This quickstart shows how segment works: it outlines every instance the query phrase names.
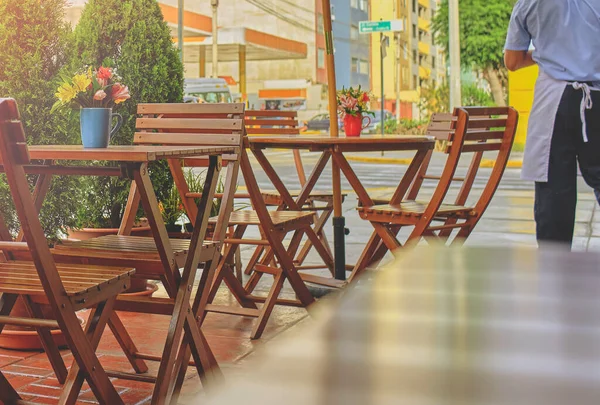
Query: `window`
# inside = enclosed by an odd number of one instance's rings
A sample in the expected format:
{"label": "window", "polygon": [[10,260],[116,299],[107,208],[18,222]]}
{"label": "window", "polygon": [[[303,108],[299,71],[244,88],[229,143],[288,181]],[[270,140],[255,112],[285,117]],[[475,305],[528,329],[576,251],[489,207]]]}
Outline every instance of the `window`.
{"label": "window", "polygon": [[413,38],[416,38],[417,36],[417,28],[416,24],[412,24],[412,34]]}
{"label": "window", "polygon": [[369,75],[370,71],[370,65],[368,60],[362,60],[361,58],[359,66],[359,73],[367,75]]}
{"label": "window", "polygon": [[317,51],[317,66],[320,70],[321,69],[325,68],[325,50],[321,48],[320,47]]}
{"label": "window", "polygon": [[320,34],[324,34],[324,18],[322,14],[317,14],[317,25],[318,33]]}
{"label": "window", "polygon": [[413,11],[417,11],[417,2],[416,0],[412,0],[412,9]]}
{"label": "window", "polygon": [[350,35],[352,40],[358,40],[359,38],[359,30],[358,26],[353,25],[351,26]]}
{"label": "window", "polygon": [[403,52],[403,59],[408,59],[408,48],[406,43],[404,41],[401,46],[402,46]]}
{"label": "window", "polygon": [[358,8],[358,4],[359,0],[351,0],[350,5],[351,3],[351,7],[356,9]]}
{"label": "window", "polygon": [[431,65],[432,69],[435,69],[436,67],[436,59],[434,55],[432,58]]}
{"label": "window", "polygon": [[359,73],[359,59],[357,58],[352,58],[351,61],[351,72],[354,73]]}
{"label": "window", "polygon": [[414,63],[417,63],[418,61],[417,50],[415,49],[413,49],[413,55],[412,59]]}
{"label": "window", "polygon": [[410,87],[410,76],[408,68],[406,66],[402,66],[401,75],[402,73],[402,86],[406,88]]}
{"label": "window", "polygon": [[414,86],[412,87],[417,87],[418,85],[418,80],[416,75],[413,75],[413,84]]}
{"label": "window", "polygon": [[359,9],[363,11],[368,11],[368,0],[359,0]]}

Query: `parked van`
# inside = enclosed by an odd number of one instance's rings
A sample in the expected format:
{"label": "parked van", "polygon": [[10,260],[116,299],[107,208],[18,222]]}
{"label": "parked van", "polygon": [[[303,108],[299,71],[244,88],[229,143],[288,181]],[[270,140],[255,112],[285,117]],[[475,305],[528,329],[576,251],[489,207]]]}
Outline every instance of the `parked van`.
{"label": "parked van", "polygon": [[231,103],[233,100],[230,89],[225,79],[219,78],[198,78],[194,79],[185,79],[184,84],[184,102],[193,103]]}

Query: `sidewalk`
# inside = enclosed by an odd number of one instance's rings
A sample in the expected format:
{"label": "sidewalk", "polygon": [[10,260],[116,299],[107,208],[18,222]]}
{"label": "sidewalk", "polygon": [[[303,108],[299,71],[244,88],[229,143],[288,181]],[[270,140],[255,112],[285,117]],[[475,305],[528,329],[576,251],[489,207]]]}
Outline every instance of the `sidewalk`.
{"label": "sidewalk", "polygon": [[[400,164],[409,165],[414,156],[414,152],[393,151],[391,152],[369,152],[357,154],[352,154],[346,155],[347,161],[356,162],[383,164]],[[512,152],[511,157],[507,165],[510,168],[521,168],[522,164],[523,152]],[[482,161],[481,167],[492,167],[496,161],[491,156],[486,159],[484,154],[484,158]],[[438,160],[443,161],[445,157],[441,154],[433,154],[433,159],[437,158]]]}

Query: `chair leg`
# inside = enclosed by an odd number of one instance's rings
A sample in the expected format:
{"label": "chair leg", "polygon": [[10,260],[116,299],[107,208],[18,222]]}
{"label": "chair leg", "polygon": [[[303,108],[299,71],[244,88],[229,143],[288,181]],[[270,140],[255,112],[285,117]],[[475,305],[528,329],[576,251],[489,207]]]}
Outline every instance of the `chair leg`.
{"label": "chair leg", "polygon": [[256,264],[259,262],[262,255],[265,250],[265,246],[257,246],[253,254],[249,260],[248,261],[246,267],[244,271],[244,274],[249,275],[251,274]]}
{"label": "chair leg", "polygon": [[[90,314],[86,328],[85,333],[90,343],[92,350],[95,352],[99,344],[107,323],[113,311],[114,304],[116,300],[116,296],[97,305]],[[59,405],[72,405],[76,403],[84,381],[86,377],[78,364],[74,361],[70,368],[66,383],[64,384],[59,401]]]}
{"label": "chair leg", "polygon": [[[58,347],[54,341],[51,332],[48,328],[38,327],[37,326],[36,331],[40,339],[43,348],[55,373],[56,377],[60,384],[65,384],[68,373],[67,369]],[[34,302],[29,296],[21,296],[22,300],[29,315],[33,318],[43,319],[44,316],[39,305]]]}
{"label": "chair leg", "polygon": [[[189,345],[188,341],[184,338],[175,365],[175,370],[179,370],[177,377],[172,383],[168,391],[172,392],[171,400],[171,404],[176,405],[184,382],[186,373],[190,358],[192,354]],[[212,281],[212,277],[214,277],[215,269],[213,263],[218,263],[215,257],[212,263],[207,263],[208,270],[206,276],[203,274],[198,287],[192,308],[192,312],[196,317],[200,314],[205,313],[205,308],[208,303],[206,297],[208,295]],[[208,382],[206,377],[207,367],[211,368],[213,360],[215,364],[217,359],[211,358],[203,364],[196,364],[196,366],[201,380],[206,386]],[[212,352],[209,352],[209,356],[213,356]]]}
{"label": "chair leg", "polygon": [[108,324],[114,336],[127,358],[136,373],[141,374],[148,372],[148,367],[144,360],[136,358],[135,354],[139,351],[116,312],[113,312],[108,320]]}
{"label": "chair leg", "polygon": [[[14,294],[4,293],[0,297],[0,316],[8,316],[12,310],[16,302],[18,295]],[[5,324],[0,324],[0,334],[5,326]]]}
{"label": "chair leg", "polygon": [[8,381],[4,375],[0,371],[0,404],[13,404],[22,399],[16,391]]}
{"label": "chair leg", "polygon": [[274,281],[272,286],[262,308],[261,309],[261,313],[254,327],[251,335],[251,339],[259,339],[262,335],[275,305],[278,297],[283,286],[285,278],[281,270],[279,270],[278,274],[274,276]]}
{"label": "chair leg", "polygon": [[[314,230],[319,238],[321,243],[328,251],[331,256],[333,256],[326,235],[324,231],[324,226],[329,218],[333,212],[332,206],[328,205],[326,208],[317,219],[314,226]],[[309,253],[313,246],[312,242],[309,240],[307,240],[300,251],[296,257],[295,261],[298,265],[302,265],[306,259]]]}

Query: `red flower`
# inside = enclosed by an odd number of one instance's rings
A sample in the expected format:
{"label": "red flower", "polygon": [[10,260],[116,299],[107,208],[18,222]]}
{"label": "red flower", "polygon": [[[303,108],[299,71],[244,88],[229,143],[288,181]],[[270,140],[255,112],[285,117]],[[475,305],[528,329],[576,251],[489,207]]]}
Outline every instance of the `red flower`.
{"label": "red flower", "polygon": [[100,67],[97,72],[97,79],[103,79],[107,80],[111,78],[112,76],[112,70],[109,68],[104,67]]}
{"label": "red flower", "polygon": [[366,103],[370,101],[370,99],[367,93],[363,93],[362,99],[361,101]]}

